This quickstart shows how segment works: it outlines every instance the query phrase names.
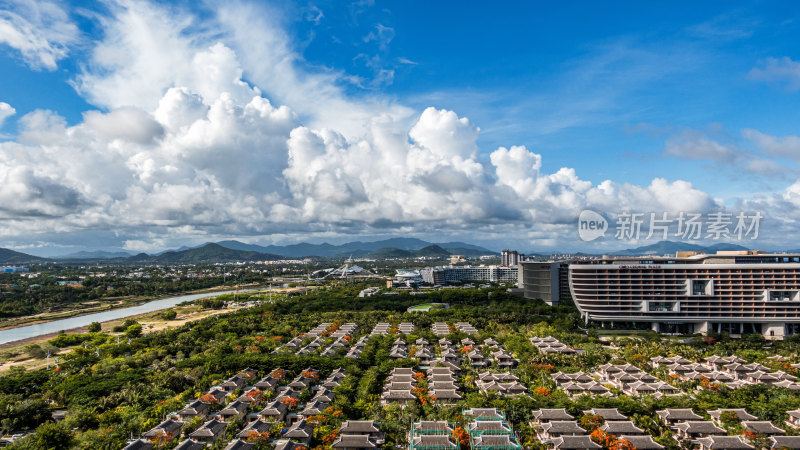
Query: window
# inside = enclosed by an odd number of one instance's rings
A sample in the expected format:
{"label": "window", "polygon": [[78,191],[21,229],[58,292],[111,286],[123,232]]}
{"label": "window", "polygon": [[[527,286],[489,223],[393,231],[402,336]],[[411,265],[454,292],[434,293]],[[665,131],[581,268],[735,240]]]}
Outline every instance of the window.
{"label": "window", "polygon": [[800,300],[800,291],[782,290],[768,290],[766,298],[770,301],[796,301]]}
{"label": "window", "polygon": [[654,302],[650,301],[652,302],[648,302],[648,312],[674,312],[678,310],[678,302]]}
{"label": "window", "polygon": [[687,280],[687,287],[688,295],[693,296],[713,296],[713,284],[712,280],[705,279],[701,280],[692,279],[694,280]]}

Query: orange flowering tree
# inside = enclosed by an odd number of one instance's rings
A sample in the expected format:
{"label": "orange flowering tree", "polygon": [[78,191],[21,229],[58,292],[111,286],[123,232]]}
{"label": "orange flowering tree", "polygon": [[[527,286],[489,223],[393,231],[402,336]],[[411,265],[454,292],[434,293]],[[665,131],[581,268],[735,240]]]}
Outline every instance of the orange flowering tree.
{"label": "orange flowering tree", "polygon": [[412,389],[412,393],[417,397],[422,405],[427,405],[428,403],[432,403],[436,401],[436,397],[432,395],[428,394],[428,390],[423,387],[416,387]]}
{"label": "orange flowering tree", "polygon": [[320,439],[326,446],[330,446],[336,439],[338,437],[339,431],[337,430],[332,430],[322,435]]}
{"label": "orange flowering tree", "polygon": [[592,432],[598,429],[605,422],[602,416],[594,414],[586,414],[581,417],[580,421],[580,425],[584,428]]}
{"label": "orange flowering tree", "polygon": [[543,387],[538,387],[533,390],[533,391],[535,395],[545,397],[550,397],[551,393],[550,389]]}
{"label": "orange flowering tree", "polygon": [[264,394],[261,390],[257,388],[247,392],[246,396],[249,401],[256,403],[263,401]]}
{"label": "orange flowering tree", "polygon": [[463,354],[468,354],[473,348],[473,346],[472,345],[468,345],[464,347],[463,347],[460,352]]}
{"label": "orange flowering tree", "polygon": [[159,435],[151,439],[150,442],[157,448],[164,448],[171,445],[176,438],[180,436],[180,433],[177,433],[177,436],[174,436],[170,433],[165,432],[165,433]]}
{"label": "orange flowering tree", "polygon": [[468,433],[463,427],[458,427],[453,430],[452,435],[453,440],[459,445],[461,450],[466,450],[470,448],[470,437]]}
{"label": "orange flowering tree", "polygon": [[611,446],[610,445],[609,450],[636,450],[636,447],[629,441],[625,439],[621,438],[619,439],[615,439]]}
{"label": "orange flowering tree", "polygon": [[335,425],[337,427],[343,422],[345,417],[343,412],[340,410],[334,410],[333,407],[329,406],[320,413],[321,414],[310,416],[307,420],[307,422],[316,428],[318,426],[329,424]]}
{"label": "orange flowering tree", "polygon": [[219,400],[214,395],[210,394],[205,394],[199,398],[200,401],[206,403],[214,404],[219,403]]}
{"label": "orange flowering tree", "polygon": [[299,403],[299,399],[292,397],[287,397],[280,400],[283,403],[290,409],[293,409],[297,407]]}
{"label": "orange flowering tree", "polygon": [[551,372],[555,370],[555,366],[549,364],[545,364],[535,363],[537,364],[533,364],[533,368],[539,371],[544,371]]}
{"label": "orange flowering tree", "polygon": [[615,443],[616,439],[614,436],[607,433],[600,428],[596,428],[595,430],[591,432],[590,436],[592,440],[606,449],[610,449]]}
{"label": "orange flowering tree", "polygon": [[[700,381],[700,385],[704,388],[713,391],[719,391],[720,389],[720,384],[711,382],[708,378],[703,377]],[[738,420],[738,415],[737,418]]]}
{"label": "orange flowering tree", "polygon": [[306,370],[300,373],[304,378],[308,378],[315,379],[313,380],[319,379],[319,374],[315,371],[310,370]]}
{"label": "orange flowering tree", "polygon": [[248,432],[244,440],[250,443],[259,442],[268,442],[270,437],[270,433],[268,431],[260,432],[253,430]]}

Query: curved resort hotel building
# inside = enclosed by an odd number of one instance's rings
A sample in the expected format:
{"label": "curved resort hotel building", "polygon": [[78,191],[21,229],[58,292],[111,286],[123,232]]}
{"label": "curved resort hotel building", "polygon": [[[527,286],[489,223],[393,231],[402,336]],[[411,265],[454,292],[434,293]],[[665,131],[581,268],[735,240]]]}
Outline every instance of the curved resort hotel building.
{"label": "curved resort hotel building", "polygon": [[542,299],[552,305],[572,299],[585,320],[605,325],[640,326],[647,324],[656,332],[679,334],[725,332],[735,335],[758,332],[773,340],[800,333],[800,254],[768,254],[752,251],[724,251],[712,255],[680,252],[674,257],[604,257],[595,261],[521,262],[520,283],[526,297]]}

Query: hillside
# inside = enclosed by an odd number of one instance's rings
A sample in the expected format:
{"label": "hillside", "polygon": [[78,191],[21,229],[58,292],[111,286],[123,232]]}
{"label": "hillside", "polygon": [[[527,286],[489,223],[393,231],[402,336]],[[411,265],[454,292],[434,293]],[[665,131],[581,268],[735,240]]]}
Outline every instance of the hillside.
{"label": "hillside", "polygon": [[437,245],[430,245],[418,250],[407,250],[389,247],[379,249],[373,252],[366,254],[367,257],[376,258],[412,258],[423,257],[446,258],[450,256],[451,253]]}
{"label": "hillside", "polygon": [[0,248],[0,264],[18,264],[41,263],[46,259],[4,248]]}
{"label": "hillside", "polygon": [[431,245],[416,251],[416,256],[423,257],[438,257],[445,258],[449,257],[451,253],[447,250],[437,245]]}
{"label": "hillside", "polygon": [[227,248],[215,243],[209,243],[200,247],[179,251],[170,251],[162,253],[158,255],[151,255],[141,254],[122,259],[122,261],[141,263],[170,264],[206,264],[220,262],[271,260],[282,258],[276,255],[252,251],[238,250]]}

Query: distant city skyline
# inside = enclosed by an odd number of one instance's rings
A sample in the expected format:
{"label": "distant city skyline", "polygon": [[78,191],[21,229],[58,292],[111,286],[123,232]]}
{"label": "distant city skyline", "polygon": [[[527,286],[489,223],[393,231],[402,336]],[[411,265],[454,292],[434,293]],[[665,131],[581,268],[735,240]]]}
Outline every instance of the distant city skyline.
{"label": "distant city skyline", "polygon": [[[612,234],[587,243],[578,236],[578,215],[587,208],[612,220],[621,213],[763,214],[757,240],[721,240],[763,250],[793,249],[800,235],[800,130],[800,51],[793,44],[800,35],[798,13],[792,4],[731,2],[653,4],[573,2],[565,5],[518,2],[494,9],[479,4],[363,1],[275,2],[250,1],[212,2],[126,0],[106,2],[5,0],[0,7],[0,246],[43,256],[98,249],[152,252],[230,239],[256,244],[333,243],[404,236],[435,242],[459,241],[526,252],[602,252],[653,244],[661,239],[615,239]],[[707,245],[721,241],[703,236],[698,242]]]}

